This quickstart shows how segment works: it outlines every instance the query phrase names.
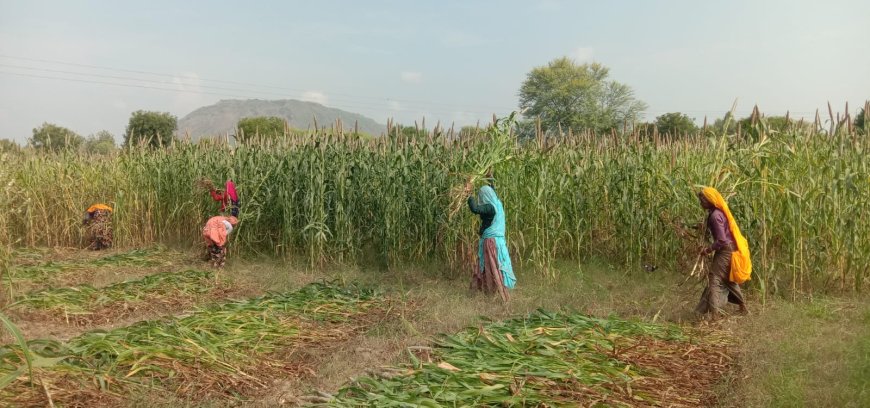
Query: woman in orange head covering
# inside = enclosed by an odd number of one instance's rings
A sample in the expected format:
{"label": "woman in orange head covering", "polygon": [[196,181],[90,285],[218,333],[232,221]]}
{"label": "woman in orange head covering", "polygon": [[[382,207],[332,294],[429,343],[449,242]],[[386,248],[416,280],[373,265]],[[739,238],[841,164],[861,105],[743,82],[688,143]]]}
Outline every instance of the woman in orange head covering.
{"label": "woman in orange head covering", "polygon": [[238,222],[237,218],[233,216],[228,217],[224,216],[216,216],[209,219],[203,229],[203,236],[206,242],[209,258],[214,267],[223,267],[226,255],[226,246],[228,242],[229,234],[233,231],[234,227]]}
{"label": "woman in orange head covering", "polygon": [[751,261],[749,255],[748,242],[742,234],[725,200],[717,190],[707,186],[698,195],[701,207],[708,211],[707,222],[707,228],[713,239],[713,244],[702,249],[701,254],[703,256],[713,253],[713,260],[708,272],[708,284],[695,311],[701,314],[711,313],[715,319],[723,313],[724,306],[730,302],[738,305],[741,313],[747,313],[745,302],[739,284],[750,279],[751,271]]}
{"label": "woman in orange head covering", "polygon": [[110,248],[113,242],[113,233],[111,223],[111,215],[113,210],[109,205],[99,203],[91,206],[87,209],[83,221],[83,225],[88,226],[90,243],[88,248],[94,250],[98,250]]}

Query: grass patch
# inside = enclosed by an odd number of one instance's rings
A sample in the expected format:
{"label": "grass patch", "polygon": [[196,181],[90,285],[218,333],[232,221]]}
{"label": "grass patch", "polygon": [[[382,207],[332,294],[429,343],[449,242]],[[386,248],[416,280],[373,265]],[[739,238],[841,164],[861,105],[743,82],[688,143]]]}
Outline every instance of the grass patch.
{"label": "grass patch", "polygon": [[[286,351],[302,346],[315,347],[319,344],[345,339],[360,330],[367,320],[361,316],[377,311],[384,299],[370,291],[323,284],[311,284],[295,292],[268,295],[248,300],[236,301],[199,309],[186,316],[169,319],[145,321],[113,330],[87,332],[64,343],[40,340],[30,342],[29,347],[35,355],[56,363],[37,370],[33,380],[22,375],[0,392],[0,400],[19,406],[46,406],[46,394],[53,394],[55,402],[88,403],[139,387],[166,387],[176,393],[190,397],[210,395],[237,396],[266,386],[262,379],[265,375],[293,371],[293,362],[287,363]],[[17,371],[23,362],[21,348],[11,345],[0,348],[0,376]],[[51,384],[46,392],[29,385]]]}
{"label": "grass patch", "polygon": [[580,404],[591,406],[696,406],[708,404],[713,397],[712,386],[729,367],[726,344],[713,341],[715,336],[702,341],[691,341],[691,335],[673,325],[657,325],[606,318],[596,318],[578,314],[555,314],[539,311],[523,319],[515,319],[464,330],[456,335],[442,337],[436,341],[434,349],[416,348],[411,363],[400,368],[387,369],[356,380],[322,405],[336,407],[381,406],[563,406]]}
{"label": "grass patch", "polygon": [[870,407],[870,305],[865,297],[856,296],[852,298],[834,298],[824,297],[794,302],[775,299],[757,313],[734,324],[733,329],[741,340],[740,375],[736,388],[723,393],[726,406],[805,407]]}

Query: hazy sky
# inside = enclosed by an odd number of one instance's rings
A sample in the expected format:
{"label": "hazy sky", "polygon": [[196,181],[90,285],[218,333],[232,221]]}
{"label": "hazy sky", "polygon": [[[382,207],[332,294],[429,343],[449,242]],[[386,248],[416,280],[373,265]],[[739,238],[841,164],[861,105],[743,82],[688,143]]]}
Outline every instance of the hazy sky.
{"label": "hazy sky", "polygon": [[86,135],[105,129],[120,136],[132,111],[140,109],[166,111],[182,117],[198,107],[228,98],[302,99],[364,114],[384,124],[389,116],[407,124],[425,116],[427,123],[467,124],[511,111],[517,104],[517,91],[529,69],[566,54],[579,62],[598,61],[611,68],[612,78],[631,85],[639,98],[650,104],[645,119],[676,110],[697,118],[721,116],[737,98],[739,115],[747,113],[755,103],[768,115],[790,112],[809,117],[829,101],[840,111],[847,100],[852,110],[870,98],[870,1],[732,1],[406,1],[26,1],[0,0],[0,137],[25,142],[33,128],[48,120]]}

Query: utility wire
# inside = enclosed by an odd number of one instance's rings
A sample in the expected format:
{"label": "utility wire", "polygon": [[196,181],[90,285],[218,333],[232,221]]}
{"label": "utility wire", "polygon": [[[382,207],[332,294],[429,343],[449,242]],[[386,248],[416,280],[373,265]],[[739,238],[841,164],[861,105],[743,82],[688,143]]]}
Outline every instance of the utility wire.
{"label": "utility wire", "polygon": [[[168,88],[156,86],[128,83],[109,82],[94,80],[43,75],[17,72],[0,71],[0,75],[10,75],[24,77],[93,84],[154,90],[170,92],[209,95],[241,99],[257,99],[249,95],[245,95],[188,89]],[[372,104],[342,103],[335,105],[343,108],[366,109],[382,109],[386,107]],[[425,108],[418,108],[416,109],[403,109],[406,110],[422,110],[434,114],[453,115],[457,112],[450,111],[436,110]],[[463,111],[463,113],[486,115],[490,115],[494,112],[479,112]],[[161,82],[168,85],[171,83]],[[183,84],[174,84],[176,85],[183,86]]]}
{"label": "utility wire", "polygon": [[[182,75],[139,70],[127,69],[77,63],[54,60],[4,55],[0,54],[0,58],[3,58],[51,64],[55,64],[85,68],[156,76],[175,79],[185,77]],[[373,100],[390,102],[390,101],[421,104],[428,106],[439,106],[452,108],[493,109],[497,111],[508,111],[516,108],[485,106],[471,107],[450,103],[421,100],[383,97],[364,96],[341,93],[329,92],[330,96],[334,95],[347,98]],[[284,90],[303,93],[309,90],[273,85],[231,81],[219,79],[199,78],[197,79],[202,82],[210,82],[239,85],[277,90]],[[257,91],[246,89],[246,91],[252,91],[260,93],[267,93],[264,91]],[[74,73],[81,75],[99,75],[95,74]],[[47,69],[45,68],[36,68],[28,67],[32,69]],[[138,80],[149,81],[144,79],[136,79]]]}

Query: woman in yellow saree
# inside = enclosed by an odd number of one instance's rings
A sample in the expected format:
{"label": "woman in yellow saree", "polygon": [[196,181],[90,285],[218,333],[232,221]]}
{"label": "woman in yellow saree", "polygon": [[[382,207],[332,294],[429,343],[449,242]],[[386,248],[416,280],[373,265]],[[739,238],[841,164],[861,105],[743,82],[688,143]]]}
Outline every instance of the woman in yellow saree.
{"label": "woman in yellow saree", "polygon": [[750,278],[752,266],[749,253],[748,242],[741,232],[725,200],[717,190],[707,186],[698,195],[701,207],[708,211],[707,222],[707,228],[714,242],[709,246],[702,249],[701,255],[714,254],[708,273],[708,283],[695,310],[697,313],[704,314],[710,313],[715,318],[719,317],[724,314],[724,306],[728,303],[738,304],[740,313],[747,313],[744,297],[739,285]]}

